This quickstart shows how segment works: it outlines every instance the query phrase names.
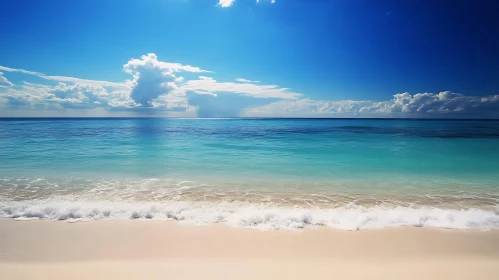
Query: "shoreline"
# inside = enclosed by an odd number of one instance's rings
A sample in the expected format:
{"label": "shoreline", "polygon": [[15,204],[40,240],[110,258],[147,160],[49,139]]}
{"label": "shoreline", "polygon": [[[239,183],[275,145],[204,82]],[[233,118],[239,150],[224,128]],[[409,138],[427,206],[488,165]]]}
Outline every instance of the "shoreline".
{"label": "shoreline", "polygon": [[122,279],[149,279],[163,279],[167,276],[176,279],[302,279],[306,277],[314,279],[330,279],[334,277],[353,279],[419,279],[423,278],[440,279],[447,277],[454,279],[499,279],[499,230],[483,231],[424,228],[401,228],[375,229],[351,232],[324,228],[311,228],[292,232],[272,231],[263,231],[217,225],[195,226],[168,221],[119,220],[105,221],[93,221],[73,223],[41,220],[35,221],[16,221],[9,219],[0,219],[0,279],[103,279],[118,277]]}

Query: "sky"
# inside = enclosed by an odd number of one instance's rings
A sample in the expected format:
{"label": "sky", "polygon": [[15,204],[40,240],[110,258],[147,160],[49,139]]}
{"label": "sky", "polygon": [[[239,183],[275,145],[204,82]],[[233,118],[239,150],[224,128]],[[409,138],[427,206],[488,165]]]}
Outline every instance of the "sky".
{"label": "sky", "polygon": [[0,117],[94,117],[153,116],[176,117],[364,117],[499,118],[499,1],[491,0],[390,0],[161,0],[141,1],[119,0],[50,0],[1,0],[0,8]]}

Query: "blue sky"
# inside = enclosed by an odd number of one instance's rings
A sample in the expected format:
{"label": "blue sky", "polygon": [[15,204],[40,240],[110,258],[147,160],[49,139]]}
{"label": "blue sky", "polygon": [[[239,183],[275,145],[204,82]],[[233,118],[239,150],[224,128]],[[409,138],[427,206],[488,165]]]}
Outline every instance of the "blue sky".
{"label": "blue sky", "polygon": [[498,1],[462,1],[274,0],[173,0],[151,1],[103,0],[71,1],[3,0],[0,11],[0,116],[118,116],[139,115],[219,117],[233,116],[320,117],[455,117],[498,117],[499,113],[499,21],[496,14],[499,9]]}

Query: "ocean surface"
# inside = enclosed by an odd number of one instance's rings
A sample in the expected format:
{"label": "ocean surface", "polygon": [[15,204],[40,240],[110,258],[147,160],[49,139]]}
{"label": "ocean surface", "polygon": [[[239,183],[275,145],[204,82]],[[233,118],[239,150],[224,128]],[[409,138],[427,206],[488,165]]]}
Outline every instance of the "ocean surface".
{"label": "ocean surface", "polygon": [[40,219],[79,221],[98,219],[139,219],[174,220],[198,225],[214,223],[269,230],[288,230],[317,226],[349,230],[406,226],[488,230],[499,229],[499,121],[489,120],[323,119],[166,119],[125,118],[121,119],[0,119],[0,217],[23,220]]}

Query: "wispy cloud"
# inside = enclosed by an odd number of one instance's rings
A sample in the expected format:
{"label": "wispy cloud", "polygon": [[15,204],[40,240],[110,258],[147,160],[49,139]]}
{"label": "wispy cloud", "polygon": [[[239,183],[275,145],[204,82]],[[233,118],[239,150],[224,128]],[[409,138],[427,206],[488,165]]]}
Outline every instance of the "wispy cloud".
{"label": "wispy cloud", "polygon": [[13,72],[18,72],[26,74],[36,75],[38,76],[43,74],[37,72],[29,71],[21,69],[9,68],[10,67],[0,66],[0,71]]}
{"label": "wispy cloud", "polygon": [[242,83],[258,83],[261,81],[256,81],[240,78],[236,78],[235,80]]}
{"label": "wispy cloud", "polygon": [[72,77],[62,76],[50,76],[39,72],[29,71],[28,70],[11,68],[3,66],[0,66],[0,70],[11,72],[16,72],[25,74],[32,75],[39,77],[43,79],[62,82],[68,82],[75,83],[83,85],[98,86],[113,87],[120,88],[124,88],[129,87],[123,83],[118,83],[106,81],[94,80],[84,79]]}
{"label": "wispy cloud", "polygon": [[68,82],[82,85],[95,86],[111,87],[120,88],[128,88],[127,84],[122,83],[118,83],[106,81],[96,80],[82,79],[73,77],[59,76],[51,76],[41,75],[43,76],[38,76],[46,80],[50,80],[62,82]]}
{"label": "wispy cloud", "polygon": [[13,86],[13,85],[7,78],[3,76],[3,72],[0,72],[0,84],[7,84],[9,86]]}
{"label": "wispy cloud", "polygon": [[256,0],[256,3],[258,3],[266,1],[271,3],[272,4],[273,4],[277,1],[275,0]]}
{"label": "wispy cloud", "polygon": [[269,98],[292,99],[297,99],[302,95],[299,93],[293,92],[286,88],[282,88],[276,85],[263,85],[246,82],[245,83],[225,82],[219,82],[213,78],[201,77],[197,80],[189,80],[182,84],[179,89],[187,91],[199,92],[197,91],[214,93],[223,92],[251,96],[255,98]]}

